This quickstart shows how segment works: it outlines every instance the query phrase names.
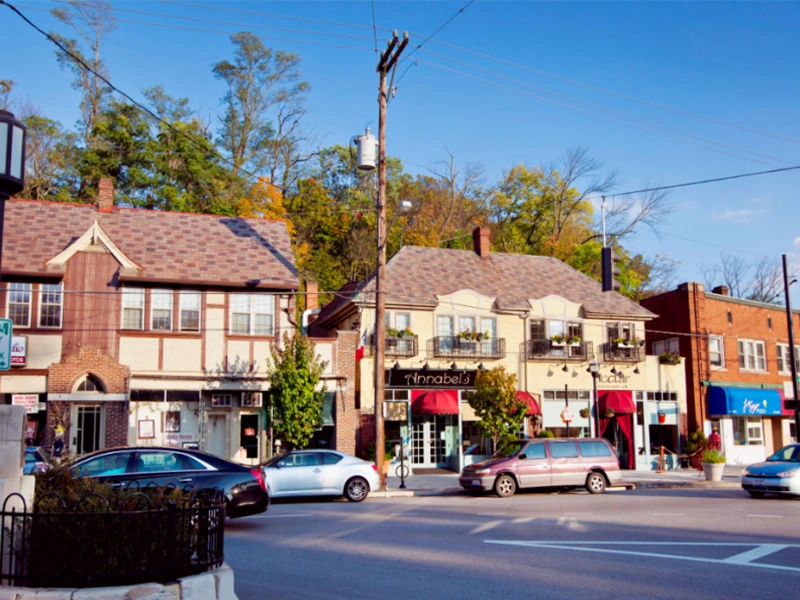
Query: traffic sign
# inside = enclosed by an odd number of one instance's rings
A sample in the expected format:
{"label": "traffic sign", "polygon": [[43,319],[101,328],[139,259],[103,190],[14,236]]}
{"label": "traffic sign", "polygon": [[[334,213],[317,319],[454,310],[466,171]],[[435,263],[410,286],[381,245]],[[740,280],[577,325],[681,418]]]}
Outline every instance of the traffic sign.
{"label": "traffic sign", "polygon": [[11,362],[11,349],[12,343],[13,325],[11,319],[0,319],[0,370],[9,370]]}

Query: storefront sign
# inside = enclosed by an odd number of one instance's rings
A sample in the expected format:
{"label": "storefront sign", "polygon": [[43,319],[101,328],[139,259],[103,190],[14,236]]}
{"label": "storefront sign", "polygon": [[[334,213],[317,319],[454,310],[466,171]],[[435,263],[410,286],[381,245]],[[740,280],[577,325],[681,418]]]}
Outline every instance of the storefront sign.
{"label": "storefront sign", "polygon": [[22,367],[26,366],[27,344],[27,336],[12,336],[10,358],[12,367]]}
{"label": "storefront sign", "polygon": [[30,414],[39,412],[39,398],[38,394],[12,394],[12,405],[17,405],[22,406],[26,409],[26,413]]}
{"label": "storefront sign", "polygon": [[417,370],[405,369],[386,369],[385,381],[388,388],[419,388],[432,389],[436,388],[455,389],[463,389],[474,388],[477,371],[473,370],[443,370],[421,369]]}

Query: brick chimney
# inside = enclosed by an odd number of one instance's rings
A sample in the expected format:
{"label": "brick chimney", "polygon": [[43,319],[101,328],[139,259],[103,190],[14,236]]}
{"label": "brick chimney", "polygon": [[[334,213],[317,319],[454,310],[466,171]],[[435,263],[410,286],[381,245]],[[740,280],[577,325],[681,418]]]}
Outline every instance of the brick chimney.
{"label": "brick chimney", "polygon": [[478,227],[473,232],[473,244],[474,252],[482,258],[486,258],[489,257],[490,251],[490,231],[488,227]]}
{"label": "brick chimney", "polygon": [[314,281],[306,281],[305,285],[306,291],[306,310],[315,310],[319,308],[318,295],[318,282]]}
{"label": "brick chimney", "polygon": [[717,286],[712,289],[712,293],[719,294],[719,295],[728,296],[729,294],[729,289],[728,287],[724,285],[719,285],[721,286]]}
{"label": "brick chimney", "polygon": [[114,184],[112,179],[108,178],[101,178],[98,185],[98,193],[96,205],[98,212],[111,213],[114,205]]}

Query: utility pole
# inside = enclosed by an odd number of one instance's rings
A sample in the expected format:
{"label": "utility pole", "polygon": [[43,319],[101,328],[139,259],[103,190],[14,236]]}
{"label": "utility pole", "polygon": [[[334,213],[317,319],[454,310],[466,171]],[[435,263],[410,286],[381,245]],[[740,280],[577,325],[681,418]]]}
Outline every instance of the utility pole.
{"label": "utility pole", "polygon": [[388,44],[387,48],[381,55],[376,70],[379,74],[378,185],[378,193],[376,205],[377,213],[377,264],[375,280],[375,346],[374,369],[375,407],[375,460],[381,483],[381,489],[386,490],[386,475],[384,471],[385,437],[383,412],[385,393],[385,299],[384,282],[386,258],[386,117],[388,98],[387,75],[397,63],[398,58],[409,42],[408,33],[404,33],[404,37],[401,43],[395,30],[392,39]]}
{"label": "utility pole", "polygon": [[794,414],[796,439],[800,441],[800,399],[798,396],[798,373],[796,361],[797,360],[794,342],[793,319],[793,314],[790,296],[790,285],[795,281],[789,282],[787,260],[787,256],[785,253],[782,258],[785,298],[788,332],[788,336],[790,356],[790,365],[792,381],[792,386],[795,404]]}

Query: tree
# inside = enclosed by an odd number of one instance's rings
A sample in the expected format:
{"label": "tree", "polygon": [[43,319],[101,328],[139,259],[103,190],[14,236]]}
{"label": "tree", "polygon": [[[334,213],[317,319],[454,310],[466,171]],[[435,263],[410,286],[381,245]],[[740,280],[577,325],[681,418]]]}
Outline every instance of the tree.
{"label": "tree", "polygon": [[517,439],[520,428],[527,413],[527,406],[518,400],[516,386],[516,375],[506,372],[504,367],[500,366],[490,370],[477,372],[475,383],[475,391],[469,394],[468,402],[479,418],[478,427],[483,435],[492,439],[495,451],[500,451],[510,443]]}
{"label": "tree", "polygon": [[11,94],[16,84],[15,81],[7,79],[0,79],[0,110],[4,110],[11,111]]}
{"label": "tree", "polygon": [[322,406],[325,388],[319,386],[321,376],[328,364],[316,355],[313,343],[303,336],[298,335],[290,336],[284,332],[281,346],[273,345],[271,352],[272,362],[268,376],[270,387],[268,395],[273,411],[276,435],[294,448],[304,447],[311,439],[314,433],[321,425]]}
{"label": "tree", "polygon": [[782,266],[778,260],[768,257],[764,257],[753,263],[740,256],[725,254],[721,254],[718,263],[701,265],[700,270],[709,289],[721,284],[726,286],[731,296],[767,303],[781,303],[783,292],[783,283]]}
{"label": "tree", "polygon": [[301,59],[298,55],[266,47],[257,36],[249,32],[240,32],[230,37],[235,47],[233,63],[226,60],[214,64],[213,75],[227,85],[227,93],[221,98],[225,111],[221,123],[219,143],[232,159],[235,175],[243,169],[267,175],[273,181],[287,178],[286,170],[295,166],[301,159],[296,155],[299,141],[300,122],[306,111],[305,98],[310,88],[309,84],[301,79],[299,67]]}
{"label": "tree", "polygon": [[77,172],[75,168],[78,152],[76,147],[77,135],[72,132],[65,132],[60,123],[33,113],[22,120],[27,128],[26,153],[26,168],[25,187],[20,197],[36,200],[63,200],[72,201],[74,197],[72,193],[77,185]]}

